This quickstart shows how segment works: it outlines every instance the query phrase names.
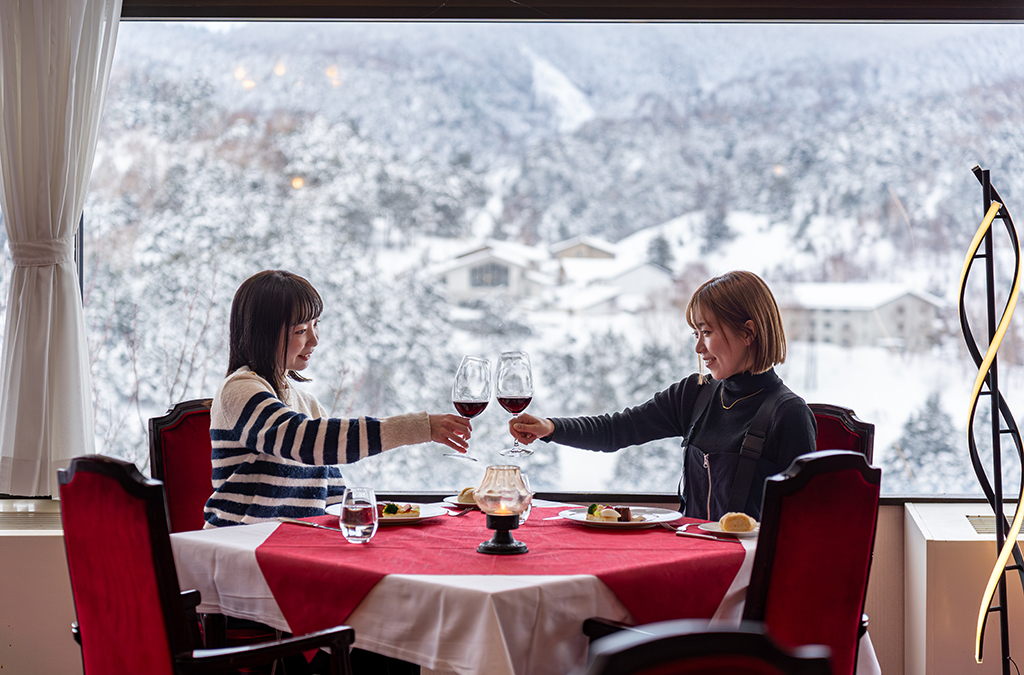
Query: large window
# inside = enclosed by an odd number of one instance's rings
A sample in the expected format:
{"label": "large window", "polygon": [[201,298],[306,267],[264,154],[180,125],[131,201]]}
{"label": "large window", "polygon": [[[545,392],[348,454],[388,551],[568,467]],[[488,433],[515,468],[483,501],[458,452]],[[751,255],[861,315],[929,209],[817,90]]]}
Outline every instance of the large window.
{"label": "large window", "polygon": [[[1019,66],[1024,28],[1012,25],[242,23],[209,28],[198,24],[122,22],[86,216],[85,299],[94,378],[98,447],[146,465],[146,420],[178,400],[213,395],[226,367],[226,317],[236,285],[260,268],[285,268],[307,276],[326,298],[320,345],[309,371],[313,393],[336,415],[388,415],[412,410],[451,411],[449,392],[456,365],[465,352],[492,357],[513,347],[531,352],[538,390],[529,412],[551,416],[602,413],[638,403],[698,367],[681,308],[697,283],[729,269],[746,268],[765,276],[785,309],[790,357],[777,371],[805,400],[846,405],[876,426],[875,460],[885,468],[885,491],[976,492],[966,452],[967,397],[974,372],[955,319],[956,290],[965,249],[981,216],[981,190],[970,169],[976,161],[989,169],[1011,212],[1024,213],[1024,124]],[[540,489],[674,491],[679,472],[679,440],[671,439],[608,455],[544,445],[522,463]],[[510,441],[505,412],[495,404],[474,421],[473,451],[480,466],[443,458],[441,446],[407,447],[347,469],[352,478],[384,489],[455,488],[472,483]],[[501,250],[522,268],[523,284],[460,299],[436,272],[473,248]],[[1001,358],[1001,383],[1014,411],[1024,402],[1019,331],[1013,329]],[[575,244],[601,256],[557,256]]]}

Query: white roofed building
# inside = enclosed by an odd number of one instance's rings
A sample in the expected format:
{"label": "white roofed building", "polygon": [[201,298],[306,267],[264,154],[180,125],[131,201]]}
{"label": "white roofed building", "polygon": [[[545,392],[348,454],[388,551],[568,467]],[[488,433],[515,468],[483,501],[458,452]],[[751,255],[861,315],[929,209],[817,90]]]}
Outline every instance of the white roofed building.
{"label": "white roofed building", "polygon": [[777,297],[784,319],[788,340],[830,343],[845,347],[864,346],[884,346],[910,351],[924,351],[934,344],[940,325],[940,314],[946,304],[943,300],[928,293],[911,289],[902,284],[872,283],[797,283],[781,289]]}

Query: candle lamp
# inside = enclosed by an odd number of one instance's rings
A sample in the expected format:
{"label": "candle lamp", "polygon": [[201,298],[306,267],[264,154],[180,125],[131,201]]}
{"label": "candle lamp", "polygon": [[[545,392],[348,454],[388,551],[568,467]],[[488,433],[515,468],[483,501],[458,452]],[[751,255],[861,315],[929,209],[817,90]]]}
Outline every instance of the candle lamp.
{"label": "candle lamp", "polygon": [[519,528],[519,516],[530,503],[532,496],[525,486],[518,466],[504,466],[496,465],[487,467],[484,478],[475,491],[474,498],[477,505],[486,515],[486,527],[495,531],[492,538],[480,544],[476,550],[481,553],[503,555],[526,553],[528,549],[525,543],[515,540],[510,531]]}

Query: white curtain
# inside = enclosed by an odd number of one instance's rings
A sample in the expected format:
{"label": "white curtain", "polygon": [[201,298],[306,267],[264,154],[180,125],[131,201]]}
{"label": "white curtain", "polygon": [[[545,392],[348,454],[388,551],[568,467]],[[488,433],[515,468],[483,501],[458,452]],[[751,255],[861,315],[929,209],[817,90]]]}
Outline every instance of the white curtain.
{"label": "white curtain", "polygon": [[10,282],[0,375],[0,493],[34,496],[56,495],[56,471],[67,466],[71,457],[95,451],[91,382],[83,312],[74,257],[74,243],[88,188],[121,10],[121,0],[0,0],[0,109],[3,123],[0,132],[0,201],[14,267]]}

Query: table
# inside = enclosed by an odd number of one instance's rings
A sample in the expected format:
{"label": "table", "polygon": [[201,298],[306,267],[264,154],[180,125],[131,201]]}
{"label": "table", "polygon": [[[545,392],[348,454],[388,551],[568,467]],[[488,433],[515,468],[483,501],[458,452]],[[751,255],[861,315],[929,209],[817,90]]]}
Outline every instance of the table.
{"label": "table", "polygon": [[[425,668],[462,675],[564,675],[585,662],[588,641],[581,631],[583,619],[596,616],[633,623],[637,618],[604,582],[567,562],[563,573],[535,574],[440,574],[388,573],[369,591],[351,614],[336,621],[356,628],[356,646],[418,664]],[[345,544],[340,534],[273,523],[172,534],[172,542],[181,588],[197,588],[203,597],[199,610],[255,620],[294,632],[257,561],[256,551],[279,527],[310,534],[334,546],[332,557],[345,557],[357,549],[364,555],[373,549]],[[719,619],[738,620],[754,550],[753,539],[742,545],[677,537],[662,528],[625,533],[611,540],[608,533],[545,517],[558,512],[538,507],[515,536],[532,547],[526,556],[486,556],[498,568],[531,563],[553,553],[537,542],[544,531],[571,536],[579,547],[592,538],[620,558],[638,558],[632,551],[656,540],[685,553],[672,573],[680,585],[700,589],[701,579],[688,575],[687,559],[702,560],[706,570],[709,551],[733,562],[716,609],[695,614],[681,602],[674,618],[715,615]],[[490,538],[479,513],[460,518],[443,517],[434,526],[438,534],[466,530],[478,542]],[[383,527],[370,545],[385,551],[388,540],[398,540],[400,530],[417,530],[417,536],[430,534],[426,522],[413,528]],[[642,567],[635,572],[641,584],[648,568]],[[656,579],[659,571],[653,563],[649,573]],[[424,549],[424,557],[444,554]],[[610,541],[622,541],[621,546],[607,546]]]}

